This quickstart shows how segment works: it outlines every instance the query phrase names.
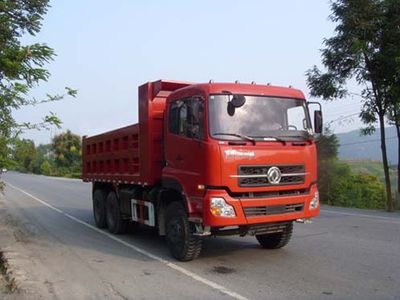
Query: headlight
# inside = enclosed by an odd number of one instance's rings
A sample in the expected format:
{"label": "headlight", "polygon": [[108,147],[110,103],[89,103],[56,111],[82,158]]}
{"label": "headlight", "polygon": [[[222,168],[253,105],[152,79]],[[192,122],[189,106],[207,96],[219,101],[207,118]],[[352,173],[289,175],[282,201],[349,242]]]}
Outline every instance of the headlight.
{"label": "headlight", "polygon": [[314,196],[310,202],[309,209],[309,210],[313,210],[317,208],[318,208],[319,204],[319,192],[315,192]]}
{"label": "headlight", "polygon": [[211,198],[211,207],[210,207],[212,214],[216,216],[227,217],[234,217],[236,216],[234,208],[230,205],[226,203],[226,201],[222,198]]}

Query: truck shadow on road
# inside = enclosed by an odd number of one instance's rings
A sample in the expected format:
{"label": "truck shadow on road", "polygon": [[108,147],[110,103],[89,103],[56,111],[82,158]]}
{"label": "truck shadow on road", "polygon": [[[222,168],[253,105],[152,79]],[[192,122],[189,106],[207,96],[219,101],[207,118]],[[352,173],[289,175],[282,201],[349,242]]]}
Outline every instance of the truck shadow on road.
{"label": "truck shadow on road", "polygon": [[[115,255],[125,255],[133,257],[137,259],[149,260],[149,258],[132,250],[115,240],[111,239],[105,235],[100,235],[98,232],[64,216],[61,218],[52,212],[51,216],[47,207],[24,207],[25,220],[29,222],[28,230],[32,230],[32,226],[39,227],[35,229],[36,233],[40,232],[43,234],[34,234],[39,238],[49,238],[54,242],[53,238],[65,245],[74,244],[72,245],[87,248],[92,248],[97,251],[103,251]],[[215,257],[226,256],[232,255],[236,252],[245,252],[259,250],[259,255],[265,256],[266,251],[261,249],[254,237],[205,237],[203,240],[203,249],[199,259],[211,259]],[[171,259],[164,237],[160,237],[155,229],[144,226],[139,226],[130,224],[127,233],[119,235],[112,235],[117,238],[134,246],[165,259]],[[66,207],[60,207],[59,209],[68,214],[92,226],[95,226],[91,210]],[[50,216],[51,219],[58,219],[45,221],[44,216]],[[108,234],[107,228],[100,231]],[[29,216],[39,216],[33,218]]]}
{"label": "truck shadow on road", "polygon": [[[229,237],[203,237],[203,246],[201,256],[196,260],[217,258],[217,257],[233,255],[233,253],[240,251],[254,250],[255,249],[265,252],[258,244],[256,240],[248,237],[247,238]],[[172,259],[169,254],[169,251],[166,244],[165,238],[158,236],[157,230],[142,226],[133,225],[129,227],[129,229],[124,235],[116,235],[120,238],[131,243],[131,244],[147,250],[151,253],[155,254],[163,258]],[[104,232],[108,232],[105,228]]]}
{"label": "truck shadow on road", "polygon": [[[13,225],[15,231],[23,232],[25,237],[24,241],[26,245],[45,247],[47,251],[61,251],[66,248],[81,248],[111,255],[125,257],[141,261],[151,261],[151,258],[123,244],[125,242],[146,252],[164,259],[174,261],[170,255],[164,237],[158,236],[157,231],[149,227],[133,225],[129,226],[127,233],[119,235],[111,235],[117,239],[110,239],[107,229],[103,229],[99,232],[76,221],[42,206],[34,205],[14,208],[9,212],[16,221]],[[197,261],[206,260],[221,259],[221,256],[228,260],[236,255],[264,256],[272,252],[261,249],[254,237],[246,237],[242,238],[236,237],[205,237],[203,241],[203,250]],[[65,207],[56,207],[67,214],[94,227],[95,226],[91,210]]]}

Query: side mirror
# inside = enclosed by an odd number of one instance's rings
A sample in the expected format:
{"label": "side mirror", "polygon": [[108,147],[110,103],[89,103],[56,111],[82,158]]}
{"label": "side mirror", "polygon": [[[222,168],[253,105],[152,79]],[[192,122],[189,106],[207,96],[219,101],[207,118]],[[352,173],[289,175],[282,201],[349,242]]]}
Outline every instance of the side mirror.
{"label": "side mirror", "polygon": [[235,93],[232,97],[231,101],[229,103],[235,108],[239,108],[243,106],[245,104],[246,100],[245,96],[236,94]]}
{"label": "side mirror", "polygon": [[306,104],[309,112],[310,110],[310,105],[318,105],[319,107],[319,109],[314,111],[314,132],[317,133],[322,133],[323,129],[323,124],[322,111],[322,107],[320,103],[318,102],[307,102]]}
{"label": "side mirror", "polygon": [[233,116],[235,112],[235,109],[238,108],[242,107],[245,103],[246,101],[246,97],[242,95],[235,94],[231,97],[233,98],[228,102],[227,111],[230,116]]}
{"label": "side mirror", "polygon": [[314,132],[317,133],[322,133],[323,127],[323,121],[322,112],[321,110],[317,110],[315,111],[314,112]]}

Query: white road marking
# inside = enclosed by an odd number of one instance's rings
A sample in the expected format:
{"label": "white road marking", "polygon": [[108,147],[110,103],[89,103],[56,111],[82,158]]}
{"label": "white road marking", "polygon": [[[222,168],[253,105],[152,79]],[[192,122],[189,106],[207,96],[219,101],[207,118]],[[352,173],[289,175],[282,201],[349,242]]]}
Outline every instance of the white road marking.
{"label": "white road marking", "polygon": [[233,298],[241,300],[247,300],[249,299],[237,293],[232,291],[221,285],[212,281],[202,277],[190,271],[171,262],[153,254],[152,254],[141,248],[131,244],[117,237],[79,219],[61,210],[42,200],[19,188],[7,182],[4,182],[9,186],[22,193],[28,196],[34,200],[55,211],[74,221],[87,227],[99,233],[104,235],[113,240],[120,243],[127,247],[132,249],[137,252],[143,255],[160,262],[168,267],[185,275],[212,288]]}
{"label": "white road marking", "polygon": [[390,217],[377,216],[365,214],[349,213],[348,212],[334,211],[322,209],[320,211],[324,213],[328,213],[335,214],[360,217],[376,219],[378,221],[382,221],[391,223],[400,224],[400,220],[396,218]]}

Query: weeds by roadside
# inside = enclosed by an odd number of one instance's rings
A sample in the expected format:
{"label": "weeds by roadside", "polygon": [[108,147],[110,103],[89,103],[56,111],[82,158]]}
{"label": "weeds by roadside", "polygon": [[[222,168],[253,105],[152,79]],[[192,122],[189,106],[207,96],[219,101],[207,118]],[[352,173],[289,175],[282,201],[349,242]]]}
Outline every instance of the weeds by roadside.
{"label": "weeds by roadside", "polygon": [[16,292],[18,289],[17,285],[14,278],[13,277],[8,270],[8,264],[7,260],[4,255],[3,251],[0,250],[0,277],[1,275],[0,284],[1,292],[3,293],[10,294]]}

